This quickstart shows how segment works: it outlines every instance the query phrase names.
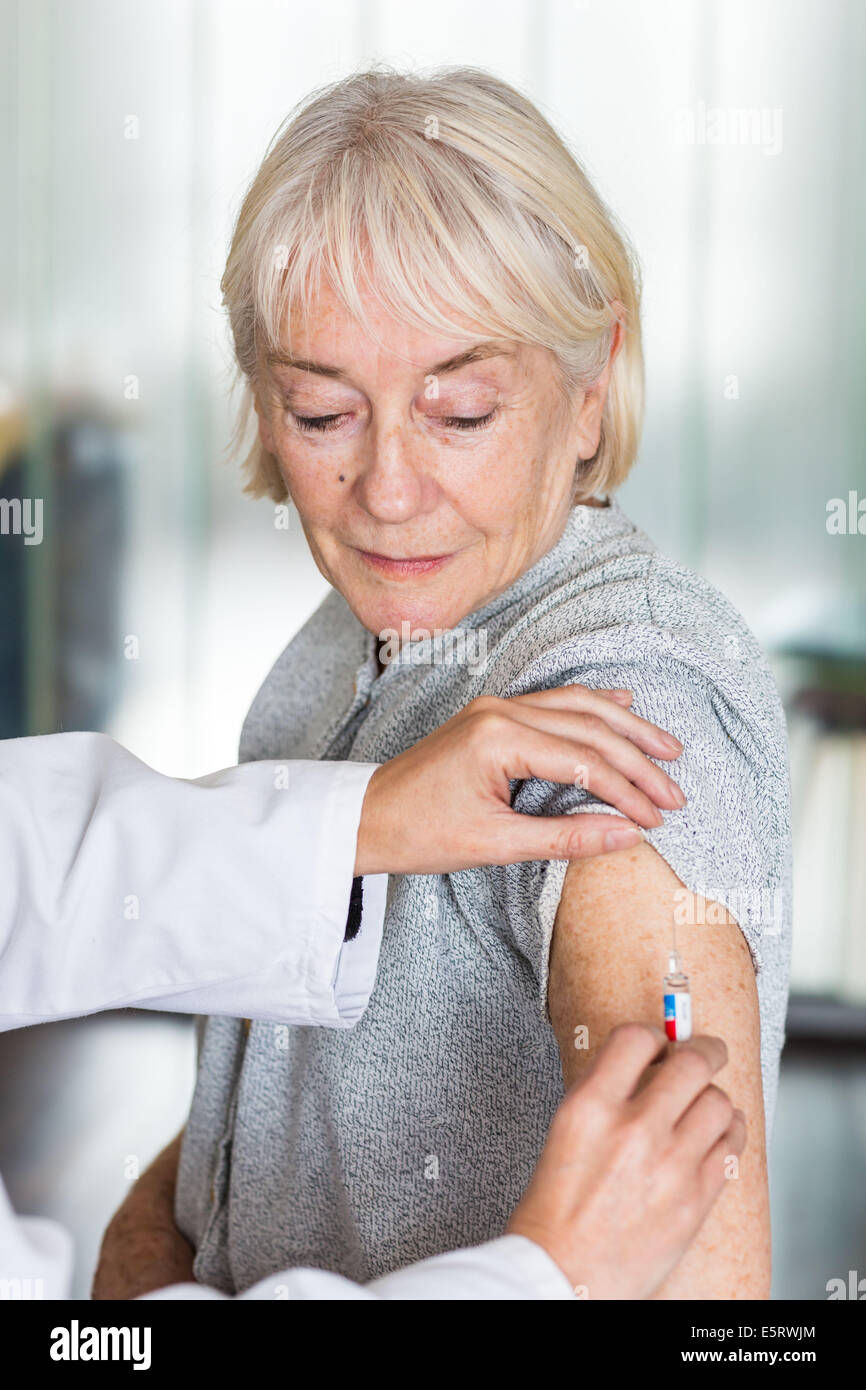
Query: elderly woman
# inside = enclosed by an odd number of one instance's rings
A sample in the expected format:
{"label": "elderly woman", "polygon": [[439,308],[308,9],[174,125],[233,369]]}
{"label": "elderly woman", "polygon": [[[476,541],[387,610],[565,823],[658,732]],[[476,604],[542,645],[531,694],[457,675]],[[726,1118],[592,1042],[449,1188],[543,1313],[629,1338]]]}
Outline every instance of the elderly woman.
{"label": "elderly woman", "polygon": [[[673,927],[692,989],[696,1031],[722,1034],[730,1052],[722,1083],[746,1116],[750,1142],[721,1199],[663,1290],[668,1298],[766,1298],[771,1274],[766,1157],[784,1023],[789,932],[789,812],[784,717],[766,662],[742,619],[712,586],[660,553],[611,496],[636,458],[643,398],[637,274],[621,232],[564,142],[525,97],[484,71],[457,67],[418,77],[375,68],[318,92],[285,125],[267,153],[240,211],[223,283],[239,363],[258,417],[250,490],[294,503],[315,561],[333,591],[280,657],[255,700],[243,728],[241,758],[388,760],[480,696],[496,698],[577,683],[633,691],[633,710],[676,734],[686,748],[676,767],[684,791],[637,844],[569,865],[563,860],[392,878],[378,981],[360,1025],[345,1033],[211,1018],[200,1036],[198,1081],[176,1172],[175,1223],[195,1250],[195,1277],[234,1292],[287,1265],[313,1265],[365,1281],[410,1261],[500,1234],[535,1165],[563,1087],[584,1070],[613,1026],[628,1019],[658,1020]],[[515,784],[514,806],[538,813],[600,809],[587,785],[610,737],[600,720],[572,788],[531,780]]]}

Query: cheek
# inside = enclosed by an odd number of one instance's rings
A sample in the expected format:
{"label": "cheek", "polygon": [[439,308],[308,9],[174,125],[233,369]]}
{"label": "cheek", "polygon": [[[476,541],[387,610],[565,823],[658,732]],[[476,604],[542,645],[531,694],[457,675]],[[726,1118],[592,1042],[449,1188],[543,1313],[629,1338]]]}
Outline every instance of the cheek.
{"label": "cheek", "polygon": [[450,505],[468,525],[492,538],[497,534],[511,536],[531,527],[545,493],[549,465],[532,453],[534,441],[500,438],[495,448],[474,459],[470,465],[466,457],[450,460],[437,471],[441,490]]}
{"label": "cheek", "polygon": [[287,487],[290,497],[301,515],[312,520],[326,519],[330,514],[341,506],[344,496],[348,492],[351,476],[351,467],[346,461],[333,457],[327,460],[322,457],[311,459],[305,458],[297,452],[283,448],[278,453],[280,471]]}

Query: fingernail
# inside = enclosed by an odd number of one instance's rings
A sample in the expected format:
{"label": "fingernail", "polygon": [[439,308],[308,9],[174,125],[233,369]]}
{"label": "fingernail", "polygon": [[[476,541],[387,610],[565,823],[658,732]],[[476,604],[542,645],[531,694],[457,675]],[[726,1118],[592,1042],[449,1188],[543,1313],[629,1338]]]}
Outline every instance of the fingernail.
{"label": "fingernail", "polygon": [[681,753],[684,747],[682,743],[673,736],[666,733],[663,736],[663,741],[667,747],[676,752]]}
{"label": "fingernail", "polygon": [[687,800],[682,790],[679,785],[672,781],[671,782],[671,791],[679,807],[685,806]]}
{"label": "fingernail", "polygon": [[640,843],[644,837],[639,830],[632,828],[622,828],[614,829],[604,833],[603,842],[605,850],[615,850],[634,846]]}

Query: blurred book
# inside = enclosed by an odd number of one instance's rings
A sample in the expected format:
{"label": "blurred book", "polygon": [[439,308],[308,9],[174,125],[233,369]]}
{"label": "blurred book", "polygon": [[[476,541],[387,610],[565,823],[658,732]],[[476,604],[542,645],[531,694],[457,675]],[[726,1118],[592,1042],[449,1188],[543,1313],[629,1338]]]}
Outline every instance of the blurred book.
{"label": "blurred book", "polygon": [[[32,498],[29,462],[32,452],[25,415],[0,411],[0,502],[3,511],[0,553],[0,738],[15,738],[31,733],[105,728],[119,697],[124,671],[120,610],[129,507],[127,475],[129,471],[125,438],[109,414],[93,402],[68,403],[55,401],[49,440],[50,498]],[[35,729],[31,702],[33,683],[40,680],[50,692],[51,727]],[[21,524],[35,506],[39,507],[39,536]],[[34,662],[35,648],[42,650],[44,662]],[[46,580],[42,586],[36,581],[39,567]]]}
{"label": "blurred book", "polygon": [[861,661],[813,655],[789,711],[789,742],[792,798],[794,878],[793,939],[790,991],[856,1006],[866,1005],[866,665]]}
{"label": "blurred book", "polygon": [[844,1000],[854,1003],[866,1003],[866,732],[859,732],[853,736],[849,833],[849,861],[847,914],[844,929],[844,952],[841,991]]}
{"label": "blurred book", "polygon": [[790,743],[793,817],[793,941],[790,988],[811,994],[840,994],[845,954],[846,924],[849,914],[848,891],[849,825],[852,767],[852,738],[847,733],[819,732],[813,727],[795,736]]}

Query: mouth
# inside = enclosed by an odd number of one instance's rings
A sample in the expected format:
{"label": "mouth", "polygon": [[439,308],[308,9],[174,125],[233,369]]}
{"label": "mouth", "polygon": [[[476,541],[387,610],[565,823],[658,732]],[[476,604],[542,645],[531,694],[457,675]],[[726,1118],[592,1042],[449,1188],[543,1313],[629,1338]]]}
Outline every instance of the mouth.
{"label": "mouth", "polygon": [[379,572],[393,578],[410,577],[432,573],[442,568],[453,556],[449,554],[434,556],[390,557],[359,549],[357,552],[365,563]]}

